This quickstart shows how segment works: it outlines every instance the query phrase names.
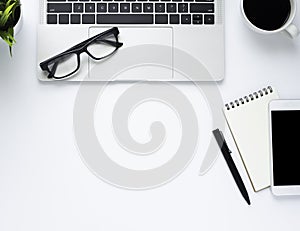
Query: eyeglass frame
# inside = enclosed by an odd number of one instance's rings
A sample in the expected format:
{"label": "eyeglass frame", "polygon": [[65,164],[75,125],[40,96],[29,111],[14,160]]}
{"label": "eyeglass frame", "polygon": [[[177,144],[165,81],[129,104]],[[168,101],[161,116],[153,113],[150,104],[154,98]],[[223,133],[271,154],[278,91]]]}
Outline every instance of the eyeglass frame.
{"label": "eyeglass frame", "polygon": [[[108,57],[114,54],[119,48],[123,46],[123,43],[119,42],[118,38],[119,32],[118,27],[114,27],[110,29],[100,33],[72,47],[65,51],[46,60],[40,63],[40,66],[43,71],[47,71],[49,73],[48,78],[51,79],[51,78],[56,79],[65,79],[71,76],[77,72],[80,68],[80,54],[85,53],[90,57],[95,60],[99,61]],[[61,58],[67,55],[72,55],[70,54],[75,54],[77,57],[77,67],[75,70],[68,74],[62,77],[56,77],[55,75],[56,67],[52,68],[50,71],[49,64],[52,62],[58,66],[58,62],[53,61],[60,58]],[[88,46],[103,37],[105,37],[111,34],[115,36],[116,41],[102,40],[101,41],[106,43],[116,48],[115,49],[115,50],[111,52],[111,53],[100,58],[95,57],[87,50]]]}

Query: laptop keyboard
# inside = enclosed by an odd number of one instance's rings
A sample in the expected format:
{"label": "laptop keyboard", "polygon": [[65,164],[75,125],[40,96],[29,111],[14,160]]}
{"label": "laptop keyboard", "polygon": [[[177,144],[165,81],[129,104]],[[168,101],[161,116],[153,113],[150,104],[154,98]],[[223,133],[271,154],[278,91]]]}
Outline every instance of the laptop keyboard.
{"label": "laptop keyboard", "polygon": [[47,24],[174,24],[197,25],[213,25],[215,22],[215,7],[214,0],[67,0],[47,0]]}

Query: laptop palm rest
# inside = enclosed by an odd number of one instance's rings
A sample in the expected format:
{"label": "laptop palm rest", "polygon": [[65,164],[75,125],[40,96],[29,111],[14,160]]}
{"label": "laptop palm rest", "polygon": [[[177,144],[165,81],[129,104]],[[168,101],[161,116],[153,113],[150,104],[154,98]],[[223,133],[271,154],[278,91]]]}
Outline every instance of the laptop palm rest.
{"label": "laptop palm rest", "polygon": [[[88,77],[90,81],[130,81],[147,80],[152,81],[169,80],[173,80],[173,37],[172,28],[130,27],[119,27],[120,34],[119,35],[119,41],[123,43],[123,46],[117,50],[115,54],[108,58],[100,61],[96,61],[90,58],[88,63],[89,73]],[[108,27],[89,27],[89,38],[108,29]]]}

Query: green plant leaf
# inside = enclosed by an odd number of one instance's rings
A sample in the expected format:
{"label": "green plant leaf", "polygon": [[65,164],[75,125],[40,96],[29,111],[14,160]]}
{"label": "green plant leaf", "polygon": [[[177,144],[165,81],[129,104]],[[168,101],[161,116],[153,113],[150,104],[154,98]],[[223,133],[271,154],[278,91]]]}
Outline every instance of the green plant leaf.
{"label": "green plant leaf", "polygon": [[5,25],[7,22],[9,18],[12,14],[15,11],[13,10],[16,4],[17,3],[13,3],[13,4],[8,6],[4,11],[0,19],[0,26],[5,26]]}
{"label": "green plant leaf", "polygon": [[1,38],[7,43],[9,47],[10,54],[12,57],[12,47],[16,42],[14,38],[14,31],[15,19],[14,21],[15,12],[16,8],[20,6],[20,1],[18,0],[0,0],[0,38]]}
{"label": "green plant leaf", "polygon": [[13,28],[9,28],[8,31],[0,31],[0,37],[7,43],[9,47],[10,54],[12,57],[12,47],[16,42],[14,38],[14,30]]}

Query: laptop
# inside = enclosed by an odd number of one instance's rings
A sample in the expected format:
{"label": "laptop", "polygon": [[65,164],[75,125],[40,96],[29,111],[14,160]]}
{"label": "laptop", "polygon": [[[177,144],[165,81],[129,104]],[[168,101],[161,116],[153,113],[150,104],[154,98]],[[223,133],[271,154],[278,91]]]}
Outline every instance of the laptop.
{"label": "laptop", "polygon": [[[81,42],[113,27],[117,27],[119,31],[118,40],[124,44],[111,56],[100,61],[95,61],[83,52],[80,56],[80,69],[70,78],[65,81],[219,81],[223,79],[225,74],[224,29],[224,0],[79,0],[40,0],[40,22],[38,28],[38,41],[37,58],[40,63],[60,53]],[[39,81],[52,81],[45,72],[38,67],[37,74]]]}

